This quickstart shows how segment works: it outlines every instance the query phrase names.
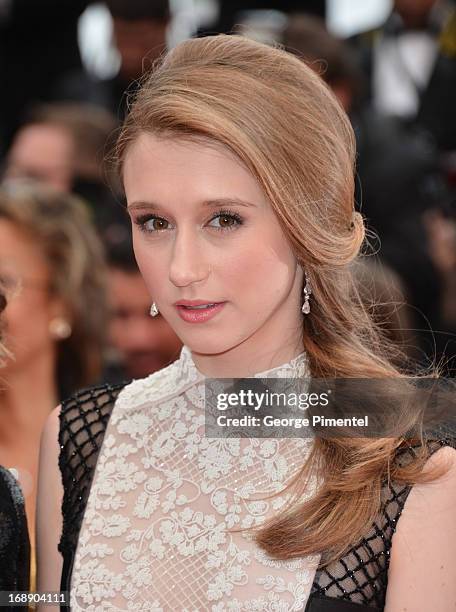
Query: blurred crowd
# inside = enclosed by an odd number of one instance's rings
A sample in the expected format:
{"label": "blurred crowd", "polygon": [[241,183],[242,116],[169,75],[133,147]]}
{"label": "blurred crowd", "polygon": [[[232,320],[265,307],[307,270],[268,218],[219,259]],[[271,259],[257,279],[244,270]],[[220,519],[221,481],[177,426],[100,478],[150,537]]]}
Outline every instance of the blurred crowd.
{"label": "blurred crowd", "polygon": [[[116,132],[143,73],[166,48],[174,13],[166,0],[109,0],[105,3],[113,22],[113,42],[120,56],[119,71],[109,78],[96,77],[82,65],[77,33],[78,20],[91,1],[0,0],[0,73],[3,93],[0,98],[0,277],[8,302],[3,318],[5,353],[0,374],[0,465],[14,467],[25,496],[29,524],[33,542],[34,505],[40,432],[48,413],[68,394],[98,382],[114,382],[143,377],[173,361],[179,354],[181,343],[161,316],[149,317],[150,299],[134,259],[130,229],[121,187],[108,160]],[[369,230],[363,257],[353,267],[368,308],[385,333],[403,349],[405,366],[412,361],[425,368],[436,362],[447,377],[456,372],[456,4],[448,0],[395,0],[389,17],[378,27],[343,40],[331,33],[326,26],[324,1],[220,1],[216,21],[194,31],[195,36],[231,31],[282,45],[314,68],[331,88],[352,121],[358,146],[356,202]],[[270,10],[280,11],[280,19],[271,20]]]}

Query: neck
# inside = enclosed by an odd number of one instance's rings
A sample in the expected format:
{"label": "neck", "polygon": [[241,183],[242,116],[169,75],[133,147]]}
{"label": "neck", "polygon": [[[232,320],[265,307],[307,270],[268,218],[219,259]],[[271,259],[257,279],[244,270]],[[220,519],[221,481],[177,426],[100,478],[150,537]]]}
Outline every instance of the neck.
{"label": "neck", "polygon": [[280,309],[274,313],[266,323],[251,336],[237,345],[221,353],[208,355],[192,351],[192,358],[198,370],[206,376],[214,378],[244,378],[274,368],[288,362],[304,351],[302,338],[303,330],[301,307],[299,301],[293,301],[287,308],[288,312],[284,314]]}
{"label": "neck", "polygon": [[1,439],[5,442],[18,436],[40,436],[45,421],[51,410],[58,404],[58,395],[55,377],[53,356],[50,354],[30,361],[29,365],[25,368],[18,368],[15,363],[0,372],[0,431]]}

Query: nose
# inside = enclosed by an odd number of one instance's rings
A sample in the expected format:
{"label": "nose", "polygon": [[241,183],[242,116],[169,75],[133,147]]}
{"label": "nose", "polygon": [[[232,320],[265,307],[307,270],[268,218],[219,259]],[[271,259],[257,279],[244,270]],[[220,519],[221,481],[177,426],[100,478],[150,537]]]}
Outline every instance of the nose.
{"label": "nose", "polygon": [[184,230],[177,231],[173,246],[171,261],[169,271],[169,280],[177,287],[183,287],[206,280],[210,273],[210,268],[209,259],[194,233]]}

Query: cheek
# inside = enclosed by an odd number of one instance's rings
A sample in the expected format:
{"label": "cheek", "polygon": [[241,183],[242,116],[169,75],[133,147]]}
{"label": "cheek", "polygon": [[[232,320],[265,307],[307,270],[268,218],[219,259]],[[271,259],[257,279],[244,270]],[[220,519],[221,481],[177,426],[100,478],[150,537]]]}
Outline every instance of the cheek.
{"label": "cheek", "polygon": [[[256,237],[247,241],[242,248],[237,249],[231,253],[226,253],[217,266],[221,276],[226,282],[228,286],[234,288],[240,296],[249,297],[256,302],[260,294],[263,300],[272,300],[282,295],[283,291],[289,291],[294,281],[296,266],[296,260],[287,242],[280,236],[265,231],[260,238]],[[257,305],[261,308],[261,304]]]}
{"label": "cheek", "polygon": [[49,309],[46,300],[35,297],[27,294],[18,296],[10,303],[5,313],[5,319],[9,328],[15,332],[24,334],[26,329],[35,328],[41,328],[49,322]]}
{"label": "cheek", "polygon": [[15,356],[19,362],[22,355],[27,354],[44,347],[52,342],[49,330],[50,312],[46,301],[23,295],[18,297],[10,303],[5,313],[5,334],[8,346]]}

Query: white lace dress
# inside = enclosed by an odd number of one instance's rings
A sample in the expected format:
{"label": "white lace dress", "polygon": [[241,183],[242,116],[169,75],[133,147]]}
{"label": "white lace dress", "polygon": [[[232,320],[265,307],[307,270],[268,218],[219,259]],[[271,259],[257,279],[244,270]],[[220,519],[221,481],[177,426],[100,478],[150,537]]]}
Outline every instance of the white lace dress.
{"label": "white lace dress", "polygon": [[[143,379],[134,381],[123,389],[114,406],[101,449],[80,533],[71,580],[71,610],[97,611],[108,610],[211,612],[255,610],[281,612],[304,609],[320,557],[313,556],[284,562],[271,559],[257,546],[248,532],[233,529],[252,526],[279,512],[286,500],[286,493],[266,500],[261,497],[283,489],[284,484],[302,464],[310,449],[311,439],[211,439],[204,436],[204,377],[195,367],[189,349],[184,347],[179,359],[168,367]],[[289,363],[256,376],[285,377],[308,376],[306,357],[302,354]]]}

